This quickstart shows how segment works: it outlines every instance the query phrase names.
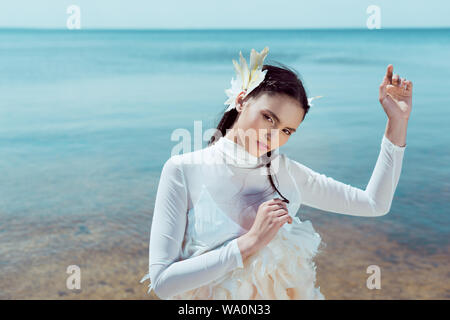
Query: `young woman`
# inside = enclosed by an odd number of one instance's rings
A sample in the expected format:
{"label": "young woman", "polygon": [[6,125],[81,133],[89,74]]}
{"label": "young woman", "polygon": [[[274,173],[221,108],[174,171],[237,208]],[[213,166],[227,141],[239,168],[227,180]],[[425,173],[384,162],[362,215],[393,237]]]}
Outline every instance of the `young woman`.
{"label": "young woman", "polygon": [[295,72],[286,67],[261,64],[267,52],[267,46],[260,55],[252,50],[250,71],[241,55],[241,68],[233,61],[238,72],[238,80],[229,91],[228,106],[207,148],[170,157],[163,166],[156,198],[151,230],[149,254],[149,272],[140,282],[150,278],[150,287],[161,299],[325,299],[319,287],[315,287],[316,275],[313,259],[324,244],[309,220],[302,221],[295,216],[301,204],[336,213],[358,216],[375,217],[388,214],[399,179],[406,142],[406,132],[412,104],[412,83],[393,73],[393,66],[389,65],[379,88],[379,100],[388,117],[386,128],[381,140],[379,156],[366,189],[362,190],[321,174],[278,152],[278,148],[286,143],[302,122],[310,106],[304,87]]}

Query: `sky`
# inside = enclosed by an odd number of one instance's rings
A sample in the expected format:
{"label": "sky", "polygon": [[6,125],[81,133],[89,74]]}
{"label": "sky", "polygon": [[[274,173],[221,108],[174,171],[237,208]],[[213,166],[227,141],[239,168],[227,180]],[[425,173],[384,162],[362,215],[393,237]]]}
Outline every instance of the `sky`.
{"label": "sky", "polygon": [[450,0],[440,0],[415,1],[409,0],[384,0],[380,1],[368,0],[261,0],[257,1],[231,0],[214,1],[210,0],[62,0],[19,0],[9,1],[3,0],[0,5],[0,28],[48,28],[65,29],[67,20],[70,15],[66,12],[69,5],[77,5],[80,9],[80,29],[252,29],[307,28],[366,28],[366,21],[370,15],[366,11],[371,4],[380,7],[381,28],[413,28],[450,27]]}

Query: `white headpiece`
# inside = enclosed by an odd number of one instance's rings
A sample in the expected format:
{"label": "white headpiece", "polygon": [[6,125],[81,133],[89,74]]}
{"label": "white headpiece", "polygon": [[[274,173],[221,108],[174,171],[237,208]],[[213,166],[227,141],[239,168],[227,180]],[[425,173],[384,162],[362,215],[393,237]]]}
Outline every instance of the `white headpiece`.
{"label": "white headpiece", "polygon": [[[245,59],[240,50],[240,65],[233,58],[232,61],[235,68],[237,79],[231,78],[231,88],[224,90],[228,97],[228,99],[223,103],[230,106],[224,111],[226,112],[236,107],[235,104],[237,96],[244,91],[243,98],[244,98],[263,81],[268,70],[262,71],[263,62],[267,55],[269,50],[267,46],[259,53],[252,48],[250,58],[250,70]],[[315,96],[317,97],[308,98],[308,104],[312,106],[311,101],[322,96]]]}
{"label": "white headpiece", "polygon": [[237,76],[237,79],[231,78],[231,88],[225,90],[225,92],[229,98],[225,101],[225,105],[229,104],[229,107],[225,110],[228,111],[235,108],[235,102],[238,95],[242,92],[244,92],[243,98],[245,97],[263,81],[268,70],[261,71],[263,65],[263,61],[267,55],[269,48],[266,46],[259,54],[253,49],[251,50],[250,63],[250,70],[245,59],[240,50],[240,65],[233,59],[232,61],[234,65]]}

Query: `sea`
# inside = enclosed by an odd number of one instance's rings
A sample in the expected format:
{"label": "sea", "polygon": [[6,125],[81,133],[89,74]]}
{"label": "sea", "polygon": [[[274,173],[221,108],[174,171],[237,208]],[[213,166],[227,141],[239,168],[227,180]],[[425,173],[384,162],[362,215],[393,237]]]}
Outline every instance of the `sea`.
{"label": "sea", "polygon": [[[6,275],[25,263],[33,269],[32,259],[44,259],[64,253],[114,245],[123,248],[148,244],[153,208],[162,166],[179,143],[174,133],[180,130],[194,135],[195,130],[205,131],[216,127],[225,109],[226,92],[235,73],[232,60],[239,61],[240,51],[249,63],[251,48],[260,52],[266,45],[270,51],[264,63],[279,62],[297,71],[309,96],[324,96],[316,100],[297,131],[281,149],[287,155],[316,171],[361,189],[366,187],[378,156],[387,118],[378,100],[378,87],[389,63],[394,65],[394,73],[413,81],[413,103],[401,176],[389,214],[376,218],[352,217],[301,206],[298,215],[301,220],[303,212],[314,222],[315,217],[358,227],[366,226],[421,254],[449,253],[450,201],[450,92],[450,29],[377,29],[235,30],[70,30],[0,29],[0,274]],[[200,145],[205,148],[207,141],[205,137]]]}

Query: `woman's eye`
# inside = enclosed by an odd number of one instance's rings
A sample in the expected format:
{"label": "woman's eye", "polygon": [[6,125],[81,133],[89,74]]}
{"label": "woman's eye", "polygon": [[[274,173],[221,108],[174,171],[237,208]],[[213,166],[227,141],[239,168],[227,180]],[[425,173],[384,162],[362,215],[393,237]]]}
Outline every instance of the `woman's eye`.
{"label": "woman's eye", "polygon": [[273,122],[272,118],[266,115],[263,115],[265,118],[269,120],[273,123]]}
{"label": "woman's eye", "polygon": [[[269,116],[264,114],[262,115],[266,118],[265,119],[269,120],[273,123],[274,123],[273,119]],[[291,135],[291,134],[290,130],[286,130],[284,131],[287,135]]]}

